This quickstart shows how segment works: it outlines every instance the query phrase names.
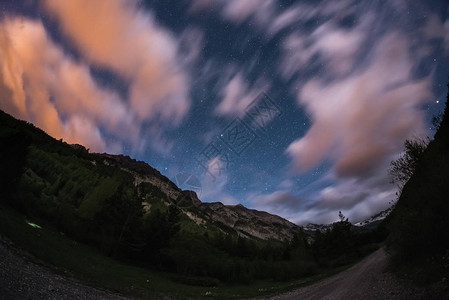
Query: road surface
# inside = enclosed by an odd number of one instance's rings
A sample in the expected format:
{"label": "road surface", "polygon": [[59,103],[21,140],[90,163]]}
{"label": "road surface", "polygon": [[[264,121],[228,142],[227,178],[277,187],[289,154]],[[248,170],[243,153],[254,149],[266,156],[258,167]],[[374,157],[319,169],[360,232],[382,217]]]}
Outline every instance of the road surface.
{"label": "road surface", "polygon": [[349,269],[309,286],[265,299],[274,300],[312,300],[321,299],[325,300],[344,299],[367,299],[402,299],[406,300],[421,299],[449,299],[449,295],[445,294],[448,298],[442,296],[441,291],[437,291],[426,289],[421,289],[415,286],[409,281],[399,279],[391,273],[385,272],[388,262],[388,255],[384,249],[380,249]]}

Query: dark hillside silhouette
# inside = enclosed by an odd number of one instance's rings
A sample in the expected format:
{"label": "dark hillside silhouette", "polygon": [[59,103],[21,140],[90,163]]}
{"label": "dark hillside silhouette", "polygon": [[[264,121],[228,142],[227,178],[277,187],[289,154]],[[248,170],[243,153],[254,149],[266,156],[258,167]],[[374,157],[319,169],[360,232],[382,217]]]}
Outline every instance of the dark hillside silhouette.
{"label": "dark hillside silhouette", "polygon": [[446,105],[441,123],[434,139],[429,144],[416,163],[415,170],[413,174],[405,185],[394,210],[386,221],[390,234],[388,238],[388,244],[393,255],[394,261],[398,268],[406,268],[419,273],[416,277],[424,281],[431,281],[440,280],[449,275],[449,116],[448,101]]}

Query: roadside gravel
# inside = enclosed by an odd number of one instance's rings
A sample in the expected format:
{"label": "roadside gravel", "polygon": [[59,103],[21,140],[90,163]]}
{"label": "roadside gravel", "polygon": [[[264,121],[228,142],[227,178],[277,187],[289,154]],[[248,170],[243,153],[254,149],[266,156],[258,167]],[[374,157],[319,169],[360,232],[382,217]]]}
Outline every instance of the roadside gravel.
{"label": "roadside gravel", "polygon": [[54,273],[51,269],[33,262],[22,252],[10,246],[8,242],[0,238],[0,299],[10,300],[37,299],[125,299],[125,298],[87,286]]}

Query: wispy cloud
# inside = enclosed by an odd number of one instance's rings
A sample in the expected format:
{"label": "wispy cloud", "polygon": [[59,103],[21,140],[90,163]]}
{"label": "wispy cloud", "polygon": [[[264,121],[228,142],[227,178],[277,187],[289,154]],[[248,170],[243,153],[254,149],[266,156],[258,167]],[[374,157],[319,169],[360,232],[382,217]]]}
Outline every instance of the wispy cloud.
{"label": "wispy cloud", "polygon": [[274,13],[276,12],[276,1],[272,0],[265,0],[263,1],[255,0],[190,0],[190,11],[195,13],[207,9],[214,9],[222,18],[237,24],[250,20],[254,22],[257,26],[263,27],[271,21]]}
{"label": "wispy cloud", "polygon": [[201,200],[205,202],[221,202],[227,205],[234,205],[239,203],[238,200],[226,191],[226,186],[228,183],[229,177],[226,170],[215,167],[220,163],[220,157],[215,157],[208,162],[207,165],[208,170],[202,173],[199,177],[201,184]]}
{"label": "wispy cloud", "polygon": [[297,212],[305,205],[305,200],[294,195],[287,190],[280,190],[267,194],[259,194],[255,193],[249,196],[248,200],[251,206],[261,210],[267,211],[276,214],[280,215],[293,221],[297,216]]}
{"label": "wispy cloud", "polygon": [[305,136],[295,141],[288,147],[287,152],[293,159],[294,167],[298,170],[307,170],[325,159],[332,159],[335,163],[335,172],[340,176],[360,176],[376,169],[380,162],[387,158],[393,153],[400,151],[403,142],[406,138],[425,133],[423,119],[423,113],[418,106],[429,100],[431,96],[428,79],[414,81],[411,77],[413,62],[407,54],[408,50],[407,40],[396,34],[391,34],[380,41],[374,53],[374,59],[371,65],[365,70],[347,78],[328,84],[321,82],[317,79],[313,79],[306,83],[298,95],[298,103],[304,106],[312,116],[313,124]]}
{"label": "wispy cloud", "polygon": [[186,114],[190,106],[190,101],[188,96],[189,78],[177,56],[178,44],[174,36],[157,24],[150,14],[139,11],[134,2],[124,1],[109,1],[105,0],[93,1],[85,0],[71,1],[45,0],[44,5],[47,12],[58,20],[62,27],[63,31],[90,62],[96,65],[110,69],[126,79],[129,84],[129,101],[134,114],[142,120],[160,115],[164,119],[177,124]]}
{"label": "wispy cloud", "polygon": [[397,153],[401,152],[404,139],[425,135],[424,113],[421,109],[422,105],[431,99],[430,78],[414,79],[412,74],[417,63],[408,55],[410,46],[407,38],[397,33],[392,33],[380,39],[371,55],[371,62],[364,67],[353,72],[349,76],[327,82],[319,78],[310,79],[303,87],[297,95],[298,104],[305,108],[311,115],[312,125],[304,136],[291,143],[285,152],[292,158],[292,169],[303,173],[325,160],[330,161],[332,166],[329,175],[333,180],[327,187],[319,189],[305,197],[310,201],[291,219],[301,223],[312,222],[331,222],[336,220],[336,211],[341,210],[353,221],[358,221],[374,212],[386,208],[395,197],[396,188],[389,184],[388,171],[389,163]]}
{"label": "wispy cloud", "polygon": [[[296,223],[305,224],[310,222],[319,223],[330,223],[338,220],[338,211],[342,211],[351,222],[357,222],[372,216],[373,212],[377,212],[390,206],[392,202],[396,199],[396,188],[391,185],[388,179],[383,172],[380,171],[367,178],[336,178],[335,175],[331,175],[334,179],[333,183],[311,195],[307,204],[302,207],[303,213],[297,214],[292,218]],[[389,164],[382,164],[385,169]]]}
{"label": "wispy cloud", "polygon": [[[448,55],[449,57],[449,16],[444,22],[443,26],[444,34],[444,43],[447,57]],[[448,7],[448,11],[449,13],[449,9]]]}
{"label": "wispy cloud", "polygon": [[236,73],[230,78],[228,82],[219,87],[222,99],[216,108],[215,113],[219,115],[234,117],[243,115],[251,102],[255,100],[258,95],[269,88],[269,82],[261,78],[251,85],[246,81],[242,71]]}
{"label": "wispy cloud", "polygon": [[[425,24],[415,33],[415,39],[410,38],[409,32],[399,26],[395,30],[387,29],[378,19],[376,7],[368,7],[347,22],[354,22],[344,27],[339,23],[353,12],[362,8],[349,1],[323,2],[316,8],[302,4],[294,5],[275,18],[268,33],[274,34],[292,25],[315,20],[308,28],[300,27],[296,30],[289,30],[281,45],[282,52],[278,71],[285,80],[295,82],[297,103],[311,118],[311,125],[306,134],[292,142],[285,151],[291,159],[291,166],[294,171],[304,174],[324,161],[330,162],[331,169],[321,178],[327,178],[327,184],[308,191],[298,198],[282,188],[268,195],[256,194],[251,202],[256,208],[271,209],[298,223],[336,221],[338,210],[343,210],[352,221],[357,221],[387,207],[395,197],[396,188],[389,184],[388,173],[389,162],[401,151],[405,139],[426,135],[425,114],[421,107],[433,97],[431,86],[432,73],[416,78],[416,71],[435,49],[431,43],[443,39],[443,22],[435,15],[429,14]],[[322,19],[327,15],[332,17]]]}
{"label": "wispy cloud", "polygon": [[[3,83],[3,93],[11,93],[11,97],[5,97],[0,106],[16,116],[35,123],[54,137],[63,138],[72,143],[81,143],[96,151],[122,152],[124,143],[132,145],[134,151],[142,151],[147,144],[156,150],[167,151],[173,143],[163,137],[164,130],[179,125],[189,110],[191,103],[189,96],[189,70],[200,54],[203,32],[194,28],[186,28],[177,39],[174,35],[157,24],[149,12],[142,11],[135,3],[127,1],[58,1],[48,0],[41,3],[41,10],[61,24],[62,33],[79,52],[77,60],[62,44],[55,43],[42,22],[21,17],[5,18],[0,24],[0,57],[1,76]],[[93,68],[106,70],[126,84],[126,95],[110,85],[100,84],[91,71]]]}

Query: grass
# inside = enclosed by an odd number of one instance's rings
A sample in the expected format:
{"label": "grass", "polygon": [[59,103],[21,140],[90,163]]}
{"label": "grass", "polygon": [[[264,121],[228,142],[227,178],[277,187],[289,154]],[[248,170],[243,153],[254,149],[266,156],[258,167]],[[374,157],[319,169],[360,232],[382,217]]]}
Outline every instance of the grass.
{"label": "grass", "polygon": [[256,281],[248,285],[234,285],[220,284],[215,287],[196,286],[179,283],[179,280],[173,280],[175,274],[156,271],[125,264],[105,256],[94,248],[79,243],[35,220],[30,220],[8,207],[0,205],[0,234],[13,241],[17,248],[21,249],[31,254],[30,258],[53,269],[55,272],[82,282],[87,285],[122,295],[148,299],[161,298],[165,295],[175,299],[226,299],[247,298],[279,294],[299,287],[308,285],[339,272],[350,266],[346,266],[329,270],[320,270],[319,275],[288,282]]}

